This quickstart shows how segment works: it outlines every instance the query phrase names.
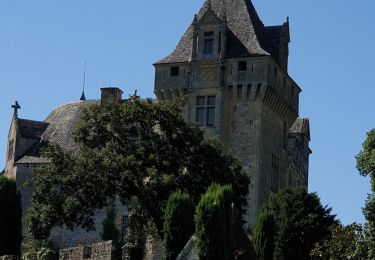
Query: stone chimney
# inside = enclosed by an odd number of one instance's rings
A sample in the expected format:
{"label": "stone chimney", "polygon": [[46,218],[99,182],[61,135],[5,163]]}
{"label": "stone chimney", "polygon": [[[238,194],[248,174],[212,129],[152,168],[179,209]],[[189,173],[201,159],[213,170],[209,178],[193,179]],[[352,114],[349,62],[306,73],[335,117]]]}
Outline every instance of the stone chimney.
{"label": "stone chimney", "polygon": [[121,101],[123,92],[122,90],[116,87],[104,87],[106,88],[101,88],[101,104],[116,103]]}

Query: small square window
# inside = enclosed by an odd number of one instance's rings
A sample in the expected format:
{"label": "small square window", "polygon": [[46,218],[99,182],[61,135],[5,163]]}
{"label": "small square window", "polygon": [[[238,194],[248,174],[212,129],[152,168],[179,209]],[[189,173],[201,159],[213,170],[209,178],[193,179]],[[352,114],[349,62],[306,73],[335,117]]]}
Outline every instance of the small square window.
{"label": "small square window", "polygon": [[170,73],[171,77],[174,77],[179,76],[180,69],[177,65],[176,67],[171,67],[171,69]]}
{"label": "small square window", "polygon": [[245,61],[240,61],[242,62],[238,62],[238,71],[246,71],[247,69],[247,62]]}

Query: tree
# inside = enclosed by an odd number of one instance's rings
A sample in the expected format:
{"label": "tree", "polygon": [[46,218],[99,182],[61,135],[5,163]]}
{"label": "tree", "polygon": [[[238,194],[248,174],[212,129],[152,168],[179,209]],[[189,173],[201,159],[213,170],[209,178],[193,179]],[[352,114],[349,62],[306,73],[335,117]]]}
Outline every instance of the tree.
{"label": "tree", "polygon": [[[262,238],[261,241],[272,240],[274,234],[274,247],[273,258],[278,260],[297,259],[309,259],[311,251],[318,242],[330,236],[330,227],[336,223],[334,215],[331,215],[331,208],[321,206],[320,200],[316,193],[308,193],[305,188],[286,189],[274,194],[273,193],[265,207],[268,212],[274,216],[275,224],[275,232],[269,232],[269,237]],[[266,231],[264,234],[267,235]]]}
{"label": "tree", "polygon": [[171,194],[167,203],[165,211],[164,220],[164,234],[163,247],[164,245],[163,259],[167,260],[176,259],[179,254],[186,244],[194,232],[194,208],[188,194],[178,191]]}
{"label": "tree", "polygon": [[81,146],[78,152],[73,154],[53,145],[44,149],[43,156],[50,158],[51,162],[35,170],[33,182],[35,189],[32,200],[32,207],[28,213],[28,228],[36,238],[47,238],[52,227],[65,225],[70,228],[80,226],[89,230],[94,228],[92,217],[94,209],[106,207],[107,202],[119,197],[123,203],[128,203],[133,196],[137,197],[149,218],[155,223],[159,236],[162,237],[163,223],[163,212],[171,191],[180,190],[189,194],[193,203],[197,204],[201,196],[212,182],[232,185],[234,189],[234,209],[238,217],[242,216],[248,190],[249,179],[236,159],[223,153],[216,141],[205,141],[202,130],[196,125],[191,125],[185,122],[177,105],[161,102],[153,103],[133,97],[127,102],[103,105],[93,105],[82,114],[82,121],[75,133],[75,140]]}
{"label": "tree", "polygon": [[273,260],[274,244],[275,234],[276,230],[275,223],[275,218],[272,212],[268,211],[265,207],[258,212],[256,223],[254,227],[253,236],[253,242],[254,248],[258,257],[262,260]]}
{"label": "tree", "polygon": [[21,199],[19,191],[17,189],[15,181],[8,178],[0,174],[0,255],[20,255],[21,244],[22,240],[22,226],[21,217],[22,219]]}
{"label": "tree", "polygon": [[112,240],[115,246],[117,247],[119,242],[120,232],[116,226],[115,223],[117,215],[116,209],[114,205],[110,205],[107,209],[107,214],[106,218],[102,221],[103,229],[101,236],[103,241],[107,241]]}
{"label": "tree", "polygon": [[145,251],[145,247],[147,236],[147,226],[148,222],[147,215],[140,204],[138,199],[135,197],[133,197],[130,202],[130,206],[132,213],[130,218],[129,227],[126,238],[126,242],[132,244],[131,253],[131,259],[136,260],[142,260],[144,256]]}
{"label": "tree", "polygon": [[356,156],[357,164],[357,168],[362,176],[370,176],[372,193],[367,198],[365,206],[363,210],[364,215],[367,222],[365,226],[365,238],[367,243],[368,251],[368,259],[375,259],[375,129],[374,129],[367,133],[367,138],[363,144],[363,148],[360,153]]}
{"label": "tree", "polygon": [[196,246],[198,258],[210,260],[219,259],[232,259],[233,244],[232,229],[232,217],[231,213],[232,197],[232,188],[229,186],[220,186],[216,184],[213,184],[202,197],[196,209],[195,218],[195,224]]}
{"label": "tree", "polygon": [[363,253],[363,244],[362,227],[355,223],[345,226],[339,223],[338,224],[332,225],[330,229],[331,231],[331,236],[317,243],[314,249],[312,250],[311,255],[313,259],[332,260],[352,259],[355,260],[363,260],[367,259],[367,255]]}

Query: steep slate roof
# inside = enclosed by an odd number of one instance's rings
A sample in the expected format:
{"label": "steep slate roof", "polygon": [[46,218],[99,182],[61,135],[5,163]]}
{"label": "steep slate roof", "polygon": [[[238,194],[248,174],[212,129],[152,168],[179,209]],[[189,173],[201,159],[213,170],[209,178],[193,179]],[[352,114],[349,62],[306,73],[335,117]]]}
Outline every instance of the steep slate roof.
{"label": "steep slate roof", "polygon": [[279,57],[279,51],[280,39],[283,27],[284,26],[268,26],[264,28],[264,32],[265,44],[266,48],[277,61]]}
{"label": "steep slate roof", "polygon": [[303,134],[307,136],[310,141],[310,132],[309,119],[305,118],[297,118],[295,122],[293,124],[289,131],[290,134]]}
{"label": "steep slate roof", "polygon": [[22,119],[18,118],[17,121],[18,125],[18,129],[21,136],[27,138],[32,138],[39,139],[48,126],[48,123],[44,122]]}
{"label": "steep slate roof", "polygon": [[24,156],[24,157],[16,162],[16,164],[42,164],[49,163],[50,161],[49,159],[40,157],[28,156]]}
{"label": "steep slate roof", "polygon": [[75,152],[73,151],[77,151],[78,147],[74,140],[73,136],[73,132],[75,128],[81,120],[81,114],[84,109],[93,104],[100,102],[98,101],[78,101],[69,103],[62,105],[58,107],[49,114],[45,121],[49,124],[48,128],[46,130],[43,134],[41,140],[42,142],[58,144],[60,146],[65,150]]}
{"label": "steep slate roof", "polygon": [[[264,25],[259,18],[255,9],[251,1],[250,0],[207,0],[198,13],[197,17],[198,21],[202,18],[209,8],[209,1],[211,2],[211,9],[218,18],[223,21],[226,19],[229,32],[228,36],[231,43],[228,47],[227,53],[227,57],[242,57],[249,56],[270,55],[262,46]],[[170,55],[155,64],[182,62],[186,62],[190,60],[192,55],[192,46],[194,30],[193,25],[190,25],[188,29],[178,44],[176,48]]]}

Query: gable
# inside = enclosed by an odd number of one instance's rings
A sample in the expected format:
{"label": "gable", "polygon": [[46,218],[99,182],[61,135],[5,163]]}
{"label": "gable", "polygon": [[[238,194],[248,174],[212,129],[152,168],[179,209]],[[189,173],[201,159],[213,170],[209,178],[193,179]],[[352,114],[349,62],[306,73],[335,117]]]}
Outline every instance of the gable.
{"label": "gable", "polygon": [[[212,0],[210,1],[206,1],[200,10],[197,15],[197,20],[203,22],[212,22],[215,17],[220,21],[226,21],[228,31],[233,37],[232,41],[238,44],[231,50],[229,50],[231,56],[238,57],[270,55],[266,50],[262,48],[261,39],[262,41],[262,30],[264,26],[260,20],[250,0]],[[189,27],[173,52],[165,58],[157,62],[157,64],[183,62],[187,62],[191,60],[192,56],[192,43],[194,39],[194,27],[192,23]],[[210,14],[210,13],[214,14],[214,17]]]}

